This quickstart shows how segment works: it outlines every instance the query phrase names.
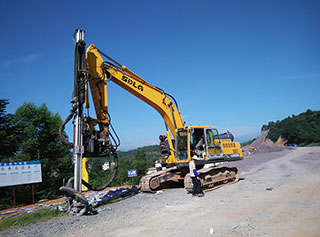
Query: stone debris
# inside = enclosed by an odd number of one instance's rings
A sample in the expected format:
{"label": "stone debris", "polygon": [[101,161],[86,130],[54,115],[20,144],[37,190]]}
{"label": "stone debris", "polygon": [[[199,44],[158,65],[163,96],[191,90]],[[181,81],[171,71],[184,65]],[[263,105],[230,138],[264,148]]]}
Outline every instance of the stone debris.
{"label": "stone debris", "polygon": [[[276,145],[273,141],[268,138],[267,137],[269,130],[266,130],[256,139],[249,145],[244,148],[244,153],[245,155],[249,155],[255,153],[260,153],[277,152],[286,149],[284,146],[280,145]],[[282,144],[284,142],[278,142],[278,144]]]}

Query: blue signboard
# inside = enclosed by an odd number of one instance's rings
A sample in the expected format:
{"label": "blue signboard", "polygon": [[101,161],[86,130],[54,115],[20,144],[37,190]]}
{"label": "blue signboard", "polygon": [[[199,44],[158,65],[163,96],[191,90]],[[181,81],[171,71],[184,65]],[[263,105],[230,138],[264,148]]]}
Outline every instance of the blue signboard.
{"label": "blue signboard", "polygon": [[0,187],[1,187],[24,184],[42,182],[41,165],[40,161],[27,161],[23,162],[16,162],[4,163],[0,163]]}
{"label": "blue signboard", "polygon": [[137,176],[137,170],[135,169],[131,170],[128,170],[127,175],[128,173],[128,177],[133,177]]}

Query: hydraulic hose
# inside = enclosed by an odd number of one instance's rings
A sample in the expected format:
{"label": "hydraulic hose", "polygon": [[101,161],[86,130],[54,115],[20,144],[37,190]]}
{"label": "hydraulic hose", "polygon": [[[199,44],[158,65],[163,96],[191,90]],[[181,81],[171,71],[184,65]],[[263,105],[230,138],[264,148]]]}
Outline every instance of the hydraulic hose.
{"label": "hydraulic hose", "polygon": [[88,188],[89,190],[98,191],[104,190],[107,186],[108,187],[115,178],[117,174],[118,170],[118,159],[117,154],[114,150],[113,154],[114,158],[114,164],[115,162],[114,168],[112,172],[111,176],[107,182],[103,185],[99,187],[92,187],[92,185],[88,183],[84,180],[82,178],[82,184]]}
{"label": "hydraulic hose", "polygon": [[84,207],[80,212],[79,214],[82,215],[87,214],[87,213],[89,210],[89,204],[86,198],[78,191],[70,187],[62,186],[64,187],[60,187],[59,190],[67,193],[71,198],[76,200],[84,205]]}
{"label": "hydraulic hose", "polygon": [[[66,199],[68,204],[68,208],[67,212],[70,212],[72,209],[72,200],[76,200],[84,205],[84,207],[79,213],[79,215],[83,215],[88,213],[89,209],[89,204],[87,200],[84,195],[83,195],[78,191],[72,188],[72,182],[74,181],[74,177],[73,177],[69,179],[65,185],[65,186],[60,187],[59,190],[65,192],[66,194]],[[118,170],[118,159],[116,151],[113,152],[114,159],[114,163],[115,163],[113,171],[110,178],[109,179],[105,184],[99,187],[92,187],[92,185],[88,183],[84,180],[82,178],[82,184],[88,188],[89,190],[98,191],[104,190],[107,186],[108,187],[115,178],[117,174]]]}
{"label": "hydraulic hose", "polygon": [[67,123],[71,120],[74,114],[74,110],[71,110],[70,113],[63,123],[61,125],[59,128],[59,134],[62,139],[70,148],[73,147],[73,143],[70,143],[66,138],[64,134],[64,128]]}

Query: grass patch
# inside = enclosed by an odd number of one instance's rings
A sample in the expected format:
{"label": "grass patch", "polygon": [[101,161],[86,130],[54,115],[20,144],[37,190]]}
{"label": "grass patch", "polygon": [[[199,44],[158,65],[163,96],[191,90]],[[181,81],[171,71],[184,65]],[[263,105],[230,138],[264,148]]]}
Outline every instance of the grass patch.
{"label": "grass patch", "polygon": [[0,221],[0,231],[3,231],[8,229],[20,227],[36,223],[45,221],[65,215],[66,214],[60,211],[59,211],[57,207],[56,209],[43,209],[34,213],[26,214],[19,216],[12,217],[6,218]]}
{"label": "grass patch", "polygon": [[[45,221],[63,216],[67,214],[65,212],[61,212],[58,208],[52,209],[47,208],[49,209],[44,209],[37,211],[33,213],[21,215],[19,216],[9,217],[2,220],[0,220],[0,231],[8,230],[9,229],[21,227]],[[99,210],[99,208],[118,202],[124,199],[125,198],[119,198],[111,200],[109,202],[105,204],[98,207],[95,207],[94,210]]]}
{"label": "grass patch", "polygon": [[318,143],[312,143],[307,145],[307,147],[313,147],[320,146],[320,142]]}

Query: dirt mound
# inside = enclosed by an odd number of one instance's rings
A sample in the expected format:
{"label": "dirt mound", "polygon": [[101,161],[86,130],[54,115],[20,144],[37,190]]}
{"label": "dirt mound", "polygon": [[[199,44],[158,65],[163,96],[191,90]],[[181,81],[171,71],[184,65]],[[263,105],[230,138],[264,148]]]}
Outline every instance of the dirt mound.
{"label": "dirt mound", "polygon": [[255,140],[249,145],[247,146],[245,150],[245,154],[260,153],[270,152],[281,151],[285,149],[283,146],[276,145],[273,141],[267,138],[267,137],[269,130],[268,130],[266,131],[265,131]]}
{"label": "dirt mound", "polygon": [[275,144],[279,146],[283,146],[289,141],[284,139],[280,136]]}

